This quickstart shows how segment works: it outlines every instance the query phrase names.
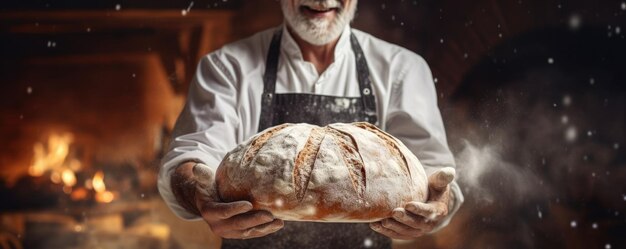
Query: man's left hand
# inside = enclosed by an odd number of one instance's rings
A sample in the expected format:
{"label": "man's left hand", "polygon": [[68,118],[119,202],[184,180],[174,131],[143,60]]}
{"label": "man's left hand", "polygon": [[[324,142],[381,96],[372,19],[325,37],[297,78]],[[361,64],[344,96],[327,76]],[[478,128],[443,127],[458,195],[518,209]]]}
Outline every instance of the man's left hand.
{"label": "man's left hand", "polygon": [[451,196],[449,184],[455,179],[455,172],[454,168],[447,167],[434,172],[428,179],[429,190],[427,203],[415,201],[410,202],[403,207],[400,207],[393,210],[392,217],[376,222],[370,224],[370,227],[375,231],[393,239],[406,240],[414,239],[430,232],[439,225],[449,212],[448,208],[451,200]]}

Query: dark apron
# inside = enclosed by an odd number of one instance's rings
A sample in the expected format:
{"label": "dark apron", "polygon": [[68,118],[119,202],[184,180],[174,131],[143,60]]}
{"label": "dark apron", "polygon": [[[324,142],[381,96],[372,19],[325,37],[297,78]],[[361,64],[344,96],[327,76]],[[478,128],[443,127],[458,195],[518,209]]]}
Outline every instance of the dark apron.
{"label": "dark apron", "polygon": [[[275,89],[282,31],[278,31],[274,36],[268,53],[264,78],[264,90],[262,98],[262,107],[259,126],[259,131],[277,125],[285,123],[308,123],[323,126],[337,122],[348,123],[360,121],[365,121],[373,124],[377,122],[375,97],[372,92],[370,75],[367,63],[362,50],[355,36],[351,34],[351,45],[356,58],[358,79],[361,97],[341,97],[299,93],[275,94]],[[273,249],[286,248],[311,249],[316,248],[391,248],[391,240],[386,237],[375,232],[369,228],[369,224],[299,222],[292,222],[286,221],[284,228],[275,233],[259,238],[240,240],[223,239],[222,248],[228,249],[251,248],[269,248]]]}

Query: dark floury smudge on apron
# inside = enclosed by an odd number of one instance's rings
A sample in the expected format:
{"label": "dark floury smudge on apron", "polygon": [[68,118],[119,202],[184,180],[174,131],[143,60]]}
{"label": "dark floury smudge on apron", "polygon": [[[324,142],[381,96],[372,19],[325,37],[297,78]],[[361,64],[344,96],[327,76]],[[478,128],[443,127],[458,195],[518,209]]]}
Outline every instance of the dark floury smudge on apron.
{"label": "dark floury smudge on apron", "polygon": [[[360,121],[364,121],[376,124],[377,120],[376,111],[376,100],[372,92],[370,75],[366,59],[356,38],[352,33],[350,39],[353,52],[355,56],[356,62],[360,93],[361,97],[343,97],[298,93],[276,94],[275,89],[282,32],[282,29],[274,34],[267,58],[264,80],[264,90],[262,98],[262,106],[259,127],[259,131],[277,125],[285,123],[307,123],[322,126],[339,122],[348,123]],[[284,228],[277,232],[260,238],[241,240],[224,239],[222,248],[228,249],[251,248],[269,249],[290,248],[312,249],[323,248],[391,248],[391,239],[372,231],[367,223],[327,223],[305,222],[292,222],[286,221]]]}

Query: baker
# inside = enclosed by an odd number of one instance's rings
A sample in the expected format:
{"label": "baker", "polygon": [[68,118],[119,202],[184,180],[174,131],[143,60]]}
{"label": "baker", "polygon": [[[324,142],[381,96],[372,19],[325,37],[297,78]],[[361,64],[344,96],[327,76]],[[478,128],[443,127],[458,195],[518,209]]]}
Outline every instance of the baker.
{"label": "baker", "polygon": [[[285,20],[283,25],[256,34],[249,38],[229,44],[201,59],[190,87],[186,104],[176,124],[169,151],[163,159],[158,186],[161,194],[174,213],[184,219],[206,221],[214,233],[223,238],[222,248],[391,248],[391,238],[405,240],[416,238],[436,231],[448,224],[452,216],[464,200],[457,183],[441,174],[443,167],[454,167],[455,163],[447,144],[445,131],[437,103],[437,96],[429,67],[420,56],[406,49],[383,41],[363,32],[351,28],[349,24],[355,15],[358,0],[280,0]],[[226,153],[248,138],[267,128],[284,123],[308,123],[322,126],[338,122],[348,123],[356,121],[370,122],[401,140],[420,160],[429,176],[429,196],[426,202],[410,202],[406,206],[395,209],[391,217],[370,224],[287,222],[276,218],[267,211],[253,210],[250,201],[221,202],[212,188],[214,172]]]}

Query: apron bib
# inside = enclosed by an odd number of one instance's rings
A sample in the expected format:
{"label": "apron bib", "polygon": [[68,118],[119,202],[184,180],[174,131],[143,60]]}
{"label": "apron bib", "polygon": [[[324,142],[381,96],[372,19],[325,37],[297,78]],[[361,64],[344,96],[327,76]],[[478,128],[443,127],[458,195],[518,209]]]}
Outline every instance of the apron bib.
{"label": "apron bib", "polygon": [[[307,123],[322,126],[337,122],[348,123],[360,121],[369,122],[373,124],[377,124],[376,107],[376,101],[372,92],[370,75],[366,59],[360,46],[355,36],[351,34],[351,46],[356,59],[358,79],[361,97],[342,97],[299,93],[275,94],[275,89],[282,31],[278,31],[274,34],[266,60],[266,68],[264,78],[264,90],[262,98],[262,106],[259,127],[260,132],[267,128],[285,123]],[[285,221],[284,228],[275,233],[259,238],[240,240],[224,239],[222,245],[223,249],[256,248],[267,249],[292,248],[306,249],[327,248],[380,248],[391,249],[391,239],[372,231],[367,223],[335,223],[295,222]]]}

